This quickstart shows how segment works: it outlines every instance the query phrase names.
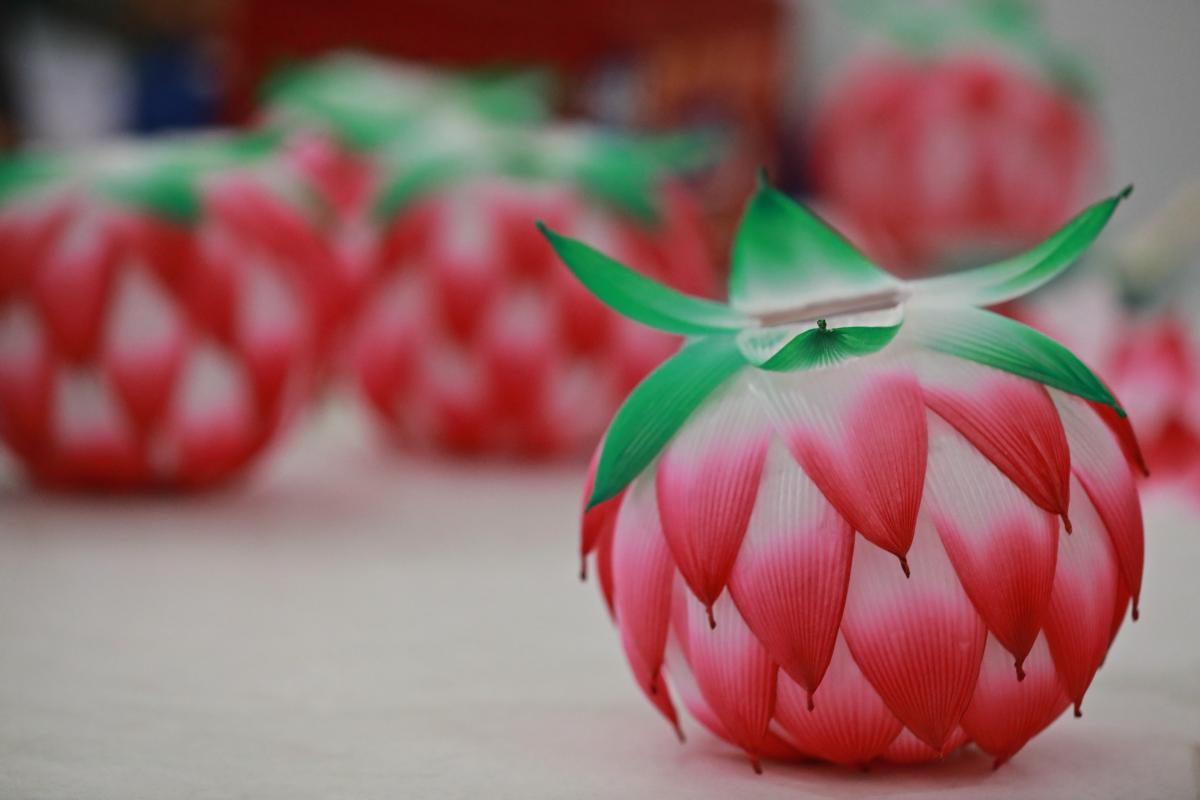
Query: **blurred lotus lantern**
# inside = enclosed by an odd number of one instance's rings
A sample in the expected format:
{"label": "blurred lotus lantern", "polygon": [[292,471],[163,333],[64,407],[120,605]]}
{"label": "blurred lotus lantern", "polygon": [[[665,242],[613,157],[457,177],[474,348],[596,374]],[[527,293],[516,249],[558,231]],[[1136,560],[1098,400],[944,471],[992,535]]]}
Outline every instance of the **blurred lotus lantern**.
{"label": "blurred lotus lantern", "polygon": [[554,266],[553,254],[533,225],[540,218],[621,255],[646,274],[693,293],[710,293],[713,280],[696,208],[673,176],[709,157],[708,138],[689,136],[635,139],[584,126],[555,126],[534,132],[465,126],[460,115],[443,115],[425,129],[422,143],[395,154],[373,211],[378,233],[374,285],[354,335],[353,367],[363,393],[393,435],[410,444],[462,451],[538,455],[567,453],[591,446],[620,399],[651,369],[677,347],[677,339],[618,318]]}
{"label": "blurred lotus lantern", "polygon": [[902,248],[904,272],[955,267],[986,254],[1007,253],[1030,245],[1060,226],[1094,186],[1102,168],[1099,136],[1087,96],[1082,67],[1044,35],[1029,4],[1020,0],[975,0],[932,11],[913,4],[858,2],[861,22],[884,33],[888,46],[856,57],[841,78],[833,83],[819,105],[813,127],[810,165],[818,194],[863,224],[883,231]]}
{"label": "blurred lotus lantern", "polygon": [[810,757],[848,765],[935,760],[973,741],[1002,764],[1072,704],[1077,710],[1131,603],[1136,619],[1144,554],[1138,493],[1121,442],[1133,438],[1117,399],[1069,350],[1034,330],[983,309],[1030,292],[1067,268],[1099,234],[1124,194],[1093,204],[1039,246],[1010,260],[947,276],[905,282],[877,268],[821,220],[763,183],[748,207],[734,243],[728,306],[681,294],[631,272],[602,252],[545,228],[546,235],[580,282],[616,309],[648,326],[693,338],[633,391],[607,429],[586,492],[581,552],[592,555],[632,673],[651,703],[676,727],[675,697],[707,728],[752,759]]}
{"label": "blurred lotus lantern", "polygon": [[34,478],[48,484],[97,488],[181,487],[208,484],[240,471],[274,437],[306,390],[311,360],[314,300],[327,291],[327,252],[310,223],[311,207],[304,188],[278,161],[274,138],[213,135],[195,138],[121,142],[78,153],[19,155],[0,166],[0,277],[0,434]]}
{"label": "blurred lotus lantern", "polygon": [[287,156],[325,202],[328,213],[327,236],[338,254],[336,277],[341,289],[327,313],[341,324],[351,318],[371,278],[373,235],[369,212],[384,178],[381,160],[398,153],[410,159],[431,142],[431,130],[445,136],[450,126],[446,118],[456,119],[456,129],[496,126],[522,127],[542,121],[548,116],[548,79],[544,73],[533,70],[450,72],[345,51],[279,71],[265,86],[261,124],[287,134]]}

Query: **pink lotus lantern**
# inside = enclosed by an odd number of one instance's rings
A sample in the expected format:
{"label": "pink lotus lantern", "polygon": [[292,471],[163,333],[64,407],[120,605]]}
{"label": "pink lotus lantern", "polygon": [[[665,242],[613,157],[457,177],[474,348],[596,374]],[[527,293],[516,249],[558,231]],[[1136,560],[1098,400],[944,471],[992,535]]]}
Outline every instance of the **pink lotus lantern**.
{"label": "pink lotus lantern", "polygon": [[1136,613],[1143,558],[1142,522],[1133,475],[1113,428],[1130,435],[1117,399],[1072,353],[1028,327],[980,308],[1029,292],[1069,266],[1100,232],[1120,198],[1096,203],[1035,249],[1005,262],[944,277],[904,282],[875,267],[821,220],[763,184],[749,206],[734,244],[729,306],[679,294],[630,271],[588,246],[544,229],[562,259],[589,290],[636,321],[692,339],[634,390],[611,423],[593,467],[583,522],[583,558],[594,554],[600,581],[636,681],[659,712],[678,727],[677,700],[712,733],[743,750],[757,768],[761,758],[814,758],[847,765],[935,760],[972,741],[1002,764],[1071,705],[1077,712],[1131,602]]}
{"label": "pink lotus lantern", "polygon": [[1015,21],[979,37],[981,22],[964,21],[960,27],[938,18],[924,23],[938,44],[931,52],[927,42],[910,52],[898,48],[859,58],[819,105],[812,133],[810,162],[817,193],[866,226],[882,230],[900,246],[905,271],[945,267],[982,252],[1011,251],[1032,244],[1058,227],[1091,189],[1101,166],[1095,121],[1064,70],[1065,58],[1035,36],[1032,20]]}
{"label": "pink lotus lantern", "polygon": [[343,326],[353,317],[372,283],[374,235],[370,209],[390,171],[385,164],[399,156],[411,162],[431,146],[431,138],[446,131],[448,117],[463,128],[521,126],[544,120],[548,112],[543,75],[533,72],[449,73],[352,53],[335,53],[306,66],[285,70],[268,85],[263,124],[286,134],[285,158],[322,200],[329,217],[324,221],[326,238],[338,256],[333,263],[336,291],[323,299],[320,349],[327,355],[338,348]]}
{"label": "pink lotus lantern", "polygon": [[404,161],[376,205],[379,234],[374,287],[353,339],[353,369],[363,394],[391,436],[408,445],[461,452],[540,456],[569,453],[592,446],[612,412],[635,384],[678,345],[676,337],[646,329],[611,313],[555,266],[552,252],[532,226],[538,217],[619,254],[647,275],[701,295],[711,289],[711,276],[696,210],[680,186],[670,180],[666,166],[677,158],[679,140],[637,142],[582,128],[556,128],[541,132],[480,136],[457,125],[431,138],[431,150],[416,162]]}
{"label": "pink lotus lantern", "polygon": [[0,324],[0,435],[37,481],[60,486],[111,488],[202,485],[240,471],[272,439],[304,390],[311,361],[311,297],[321,295],[328,272],[320,242],[298,203],[302,195],[261,139],[216,138],[119,145],[76,155],[18,158],[2,166],[0,208]]}

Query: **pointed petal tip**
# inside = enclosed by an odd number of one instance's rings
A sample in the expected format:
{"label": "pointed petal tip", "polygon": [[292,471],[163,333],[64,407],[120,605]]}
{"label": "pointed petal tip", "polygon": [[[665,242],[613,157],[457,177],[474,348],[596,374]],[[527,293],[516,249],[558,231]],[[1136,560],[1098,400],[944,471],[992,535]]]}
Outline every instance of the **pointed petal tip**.
{"label": "pointed petal tip", "polygon": [[716,622],[713,610],[712,604],[708,604],[706,607],[707,618],[710,630],[716,628]]}
{"label": "pointed petal tip", "polygon": [[1064,527],[1066,534],[1071,534],[1073,530],[1072,524],[1068,515],[1066,511],[1064,511],[1060,514]]}
{"label": "pointed petal tip", "polygon": [[1131,611],[1131,618],[1133,622],[1137,622],[1140,617],[1139,602],[1138,598],[1134,598],[1132,602]]}
{"label": "pointed petal tip", "polygon": [[1077,701],[1074,705],[1074,718],[1081,718],[1082,716],[1081,701]]}
{"label": "pointed petal tip", "polygon": [[1130,197],[1134,190],[1134,184],[1130,183],[1123,188],[1118,194],[1117,197],[1118,201],[1122,201]]}
{"label": "pointed petal tip", "polygon": [[1014,663],[1018,683],[1019,682],[1023,682],[1027,676],[1023,666],[1024,660],[1023,658],[1018,658]]}
{"label": "pointed petal tip", "polygon": [[750,759],[751,765],[756,775],[763,775],[763,768],[761,762],[757,757],[751,755]]}
{"label": "pointed petal tip", "polygon": [[902,569],[906,578],[911,578],[911,569],[906,556],[898,556],[899,561]]}

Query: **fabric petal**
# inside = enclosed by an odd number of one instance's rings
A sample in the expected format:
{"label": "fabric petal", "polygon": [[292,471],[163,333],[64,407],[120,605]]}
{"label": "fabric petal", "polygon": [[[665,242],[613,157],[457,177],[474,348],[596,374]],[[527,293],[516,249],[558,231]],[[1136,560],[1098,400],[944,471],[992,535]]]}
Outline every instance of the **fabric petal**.
{"label": "fabric petal", "polygon": [[[666,662],[669,677],[681,700],[692,717],[715,736],[733,745],[738,746],[724,724],[705,699],[687,662],[680,639],[673,630],[668,639]],[[800,760],[806,756],[784,737],[788,733],[779,729],[776,723],[771,722],[760,746],[759,755],[764,758],[788,761]],[[761,767],[756,758],[751,759],[756,771],[761,772]]]}
{"label": "fabric petal", "polygon": [[978,451],[944,421],[933,416],[930,421],[930,454],[926,503],[937,532],[965,590],[987,626],[1016,659],[1017,670],[1038,636],[1053,585],[1059,520],[1034,504]]}
{"label": "fabric petal", "polygon": [[632,484],[618,515],[613,536],[612,553],[614,610],[623,648],[637,682],[653,700],[657,692],[671,610],[674,565],[662,534],[651,476],[647,475]]}
{"label": "fabric petal", "polygon": [[1106,654],[1111,636],[1113,611],[1116,606],[1120,578],[1113,543],[1098,512],[1077,483],[1073,488],[1075,530],[1072,535],[1059,537],[1059,552],[1054,586],[1045,621],[1045,636],[1065,692],[1075,704],[1077,713],[1085,693]]}
{"label": "fabric petal", "polygon": [[1026,658],[1024,680],[1017,681],[1013,675],[1010,655],[1005,647],[994,637],[989,636],[973,698],[963,719],[963,727],[977,744],[996,759],[997,766],[1007,761],[1033,737],[1060,715],[1070,704],[1061,686],[1045,637],[1038,638]]}
{"label": "fabric petal", "polygon": [[808,690],[785,673],[779,675],[775,715],[800,750],[831,762],[844,765],[859,765],[867,763],[884,751],[900,732],[903,727],[861,673],[842,637],[838,637],[821,686],[820,693],[810,709]]}
{"label": "fabric petal", "polygon": [[764,755],[764,745],[775,704],[777,668],[741,617],[729,596],[724,593],[716,602],[713,609],[722,623],[715,628],[709,626],[707,609],[678,581],[674,597],[673,626],[677,631],[697,686],[708,706],[719,721],[728,739],[746,752],[753,762]]}
{"label": "fabric petal", "polygon": [[834,507],[867,539],[904,560],[912,539],[924,483],[927,438],[925,412],[916,378],[907,368],[871,358],[871,368],[852,365],[833,369],[777,374],[753,372],[751,387],[763,398],[767,414],[791,452]]}
{"label": "fabric petal", "polygon": [[624,496],[624,492],[588,510],[587,504],[593,490],[596,472],[602,447],[598,446],[595,450],[590,461],[581,504],[581,528],[580,533],[581,579],[586,579],[587,556],[597,547],[599,541],[606,535],[611,535]]}
{"label": "fabric petal", "polygon": [[[1143,521],[1136,485],[1120,446],[1108,428],[1086,403],[1078,398],[1054,391],[1053,396],[1063,422],[1071,451],[1072,470],[1099,515],[1115,549],[1122,578],[1132,594],[1133,619],[1137,618],[1144,559]],[[1073,489],[1072,496],[1078,495]]]}
{"label": "fabric petal", "polygon": [[1042,509],[1067,518],[1069,497],[1070,456],[1064,431],[1053,403],[1045,388],[1035,382],[961,359],[928,353],[916,361],[926,406],[951,425]]}
{"label": "fabric petal", "polygon": [[909,555],[911,578],[904,577],[884,550],[860,541],[856,547],[842,629],[854,660],[890,709],[905,726],[936,751],[943,752],[970,701],[985,644],[986,628],[962,587],[928,515],[922,513]]}
{"label": "fabric petal", "polygon": [[743,618],[771,656],[809,695],[817,690],[831,658],[840,625],[849,578],[854,536],[849,524],[832,507],[779,441],[771,442],[755,507],[729,582],[730,593]]}
{"label": "fabric petal", "polygon": [[663,530],[683,578],[699,600],[710,609],[725,587],[753,512],[771,430],[762,420],[757,400],[739,380],[706,402],[674,437],[659,461],[656,478],[657,498],[662,517]]}

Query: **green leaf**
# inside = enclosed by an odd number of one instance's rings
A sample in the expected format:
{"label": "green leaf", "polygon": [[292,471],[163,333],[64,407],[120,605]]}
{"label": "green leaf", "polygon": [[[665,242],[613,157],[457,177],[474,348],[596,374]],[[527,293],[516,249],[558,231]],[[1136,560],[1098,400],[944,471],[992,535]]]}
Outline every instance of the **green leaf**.
{"label": "green leaf", "polygon": [[589,508],[616,496],[652,462],[698,407],[719,387],[744,367],[745,363],[733,335],[705,337],[689,343],[645,378],[632,392],[617,413],[604,439]]}
{"label": "green leaf", "polygon": [[535,68],[519,68],[515,69],[485,69],[457,76],[457,88],[462,91],[465,100],[482,118],[505,123],[537,123],[545,121],[550,114],[549,101],[554,85],[554,77],[549,70]]}
{"label": "green leaf", "polygon": [[134,206],[176,223],[189,224],[198,218],[201,210],[201,203],[195,176],[181,170],[166,168],[159,168],[142,175],[124,176],[107,180],[99,187],[109,198],[119,203]]}
{"label": "green leaf", "polygon": [[768,312],[890,288],[899,285],[897,280],[872,264],[836,231],[815,215],[772,188],[761,175],[758,189],[748,206],[734,241],[729,294],[733,308],[750,313]]}
{"label": "green leaf", "polygon": [[782,347],[778,346],[781,339],[779,331],[767,329],[745,331],[738,336],[738,344],[744,357],[758,369],[781,372],[812,369],[832,365],[849,358],[869,355],[882,349],[892,341],[901,328],[899,323],[889,326],[850,326],[838,328],[827,327],[825,320],[818,320],[817,327],[811,328],[791,337]]}
{"label": "green leaf", "polygon": [[392,219],[418,198],[447,184],[460,179],[474,171],[474,165],[467,159],[446,157],[430,159],[401,170],[401,174],[388,183],[376,202],[374,209],[374,215],[378,221],[385,222]]}
{"label": "green leaf", "polygon": [[638,273],[581,242],[555,233],[539,221],[537,227],[547,239],[559,257],[586,288],[600,300],[625,316],[654,328],[677,334],[692,335],[735,331],[753,324],[751,320],[722,304],[680,293]]}
{"label": "green leaf", "polygon": [[1047,283],[1071,266],[1095,240],[1108,222],[1119,203],[1133,191],[1131,185],[1118,194],[1090,206],[1036,247],[1012,258],[989,265],[948,275],[910,282],[915,302],[953,305],[964,304],[979,306],[995,305],[1024,295]]}
{"label": "green leaf", "polygon": [[927,349],[978,363],[1027,378],[1085,399],[1111,406],[1121,417],[1126,414],[1101,380],[1069,350],[1043,334],[1019,322],[981,308],[909,308],[905,335]]}
{"label": "green leaf", "polygon": [[32,153],[26,153],[0,158],[0,202],[5,202],[14,196],[37,187],[60,177],[63,172],[60,164],[50,157]]}
{"label": "green leaf", "polygon": [[[578,182],[587,193],[647,223],[656,222],[659,218],[657,199],[659,183],[664,175],[693,171],[710,163],[716,151],[717,139],[711,132],[697,131],[672,136],[652,137],[620,136],[605,132],[590,134],[579,151],[576,163],[569,167],[574,174],[569,176]],[[548,165],[552,173],[554,166]]]}

